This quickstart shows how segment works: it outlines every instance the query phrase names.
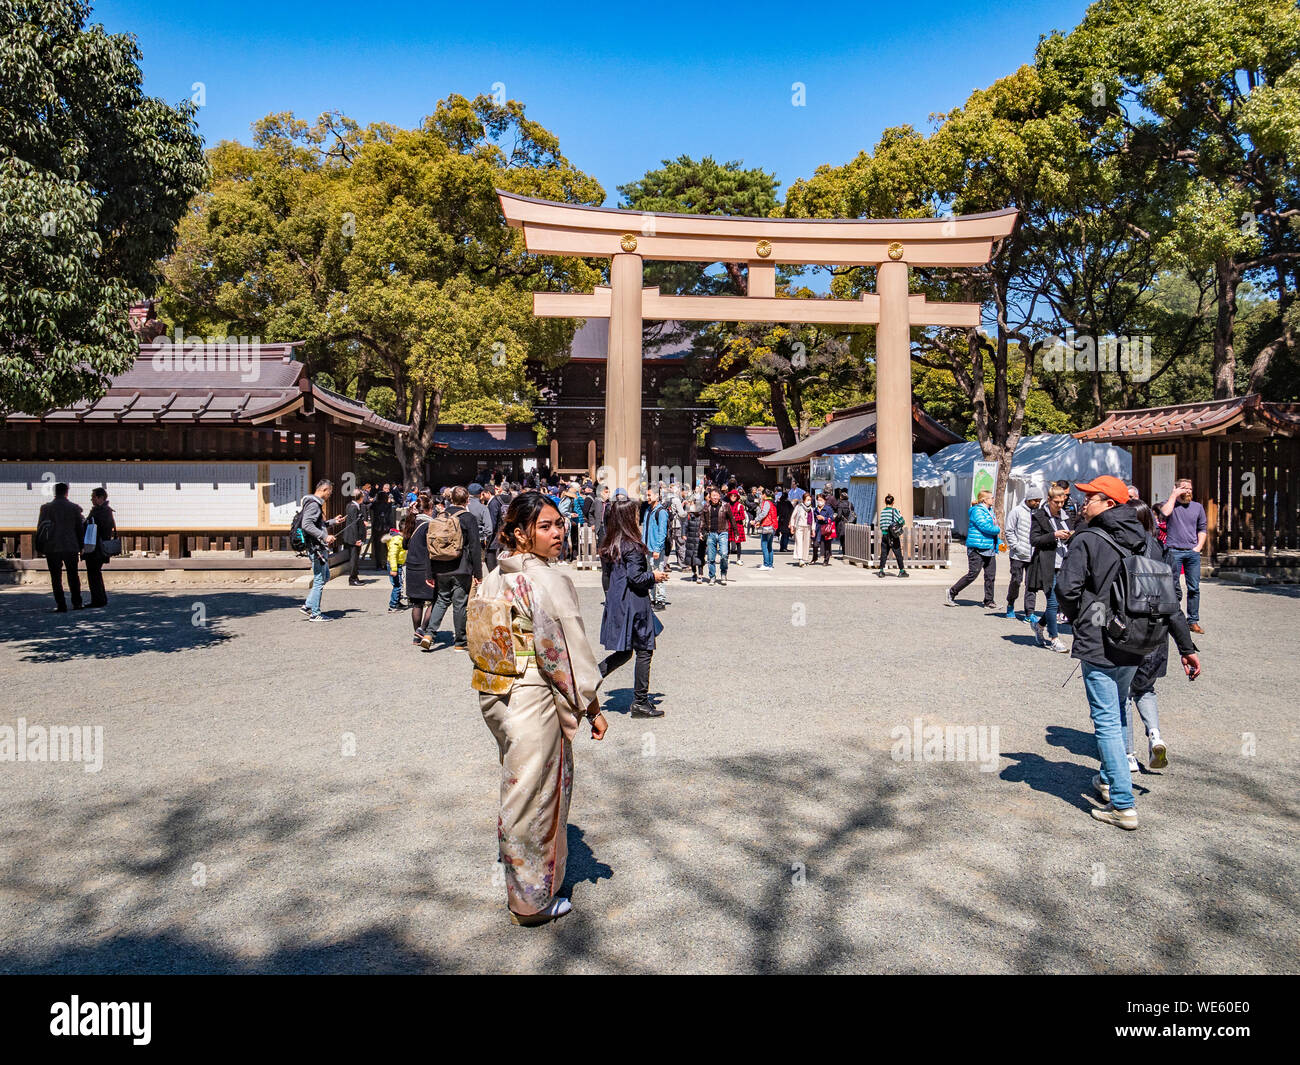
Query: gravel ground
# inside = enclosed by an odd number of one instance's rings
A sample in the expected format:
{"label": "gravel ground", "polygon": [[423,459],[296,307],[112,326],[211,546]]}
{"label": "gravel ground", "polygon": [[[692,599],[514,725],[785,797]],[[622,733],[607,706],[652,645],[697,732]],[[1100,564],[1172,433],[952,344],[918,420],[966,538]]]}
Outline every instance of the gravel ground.
{"label": "gravel ground", "polygon": [[[408,619],[386,614],[386,579],[355,590],[336,579],[324,597],[332,623],[308,625],[292,588],[117,591],[108,611],[52,616],[49,596],[28,588],[0,591],[0,723],[103,725],[103,770],[91,774],[75,763],[0,763],[0,972],[413,972],[417,971],[1294,972],[1300,969],[1296,589],[1204,585],[1203,678],[1168,677],[1159,693],[1171,767],[1139,776],[1140,830],[1125,834],[1086,815],[1097,754],[1074,661],[1033,646],[1027,626],[984,613],[968,590],[962,610],[941,606],[942,588],[955,574],[885,581],[837,562],[824,571],[756,573],[749,558],[729,588],[673,582],[651,681],[668,715],[659,721],[630,719],[631,667],[607,681],[609,737],[575,742],[576,786],[569,830],[573,914],[541,930],[509,925],[495,859],[496,751],[469,687],[467,658],[445,646],[428,655],[410,645]],[[988,761],[896,760],[897,736],[912,729],[931,725],[976,726],[995,747]],[[577,576],[589,632],[599,631],[599,579]]]}

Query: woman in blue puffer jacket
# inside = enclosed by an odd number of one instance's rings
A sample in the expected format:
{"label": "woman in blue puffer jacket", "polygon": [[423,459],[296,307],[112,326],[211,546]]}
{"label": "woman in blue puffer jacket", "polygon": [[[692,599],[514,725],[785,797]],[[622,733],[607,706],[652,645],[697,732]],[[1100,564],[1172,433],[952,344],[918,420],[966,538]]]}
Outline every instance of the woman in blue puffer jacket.
{"label": "woman in blue puffer jacket", "polygon": [[993,492],[983,489],[969,509],[966,542],[968,558],[968,573],[949,589],[945,601],[946,606],[958,606],[955,596],[975,580],[982,569],[984,576],[984,592],[983,607],[994,608],[994,587],[999,537],[1001,532],[992,510]]}

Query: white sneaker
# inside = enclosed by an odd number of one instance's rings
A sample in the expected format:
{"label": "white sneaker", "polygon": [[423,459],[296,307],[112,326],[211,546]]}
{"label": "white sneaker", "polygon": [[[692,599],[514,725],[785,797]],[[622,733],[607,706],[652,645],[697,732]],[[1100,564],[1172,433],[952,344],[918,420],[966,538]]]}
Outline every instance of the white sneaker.
{"label": "white sneaker", "polygon": [[1108,803],[1105,807],[1091,809],[1091,816],[1097,820],[1129,831],[1136,830],[1138,826],[1138,819],[1135,808],[1117,810]]}
{"label": "white sneaker", "polygon": [[1150,735],[1149,748],[1149,757],[1148,766],[1152,769],[1162,769],[1167,767],[1168,763],[1166,745],[1163,741],[1158,730],[1154,730]]}
{"label": "white sneaker", "polygon": [[946,593],[944,605],[950,607],[955,607],[958,605],[954,599],[950,591]]}
{"label": "white sneaker", "polygon": [[1069,653],[1069,648],[1058,637],[1045,645],[1051,650],[1058,653]]}
{"label": "white sneaker", "polygon": [[1134,753],[1127,756],[1128,764],[1131,775],[1137,775],[1140,771],[1138,762]]}

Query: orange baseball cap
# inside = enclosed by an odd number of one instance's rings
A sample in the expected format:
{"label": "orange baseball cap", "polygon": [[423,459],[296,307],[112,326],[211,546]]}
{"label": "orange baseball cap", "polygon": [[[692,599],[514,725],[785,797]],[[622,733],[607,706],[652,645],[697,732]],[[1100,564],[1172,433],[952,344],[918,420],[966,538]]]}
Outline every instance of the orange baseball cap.
{"label": "orange baseball cap", "polygon": [[1103,494],[1118,504],[1124,504],[1129,501],[1127,485],[1118,478],[1108,475],[1102,475],[1087,483],[1076,483],[1075,487],[1089,495],[1099,493]]}

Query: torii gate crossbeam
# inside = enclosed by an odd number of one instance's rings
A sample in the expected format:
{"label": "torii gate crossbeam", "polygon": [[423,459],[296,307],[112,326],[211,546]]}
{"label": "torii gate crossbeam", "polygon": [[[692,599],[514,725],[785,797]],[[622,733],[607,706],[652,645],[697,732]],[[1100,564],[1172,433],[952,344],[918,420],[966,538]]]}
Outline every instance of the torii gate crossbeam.
{"label": "torii gate crossbeam", "polygon": [[[1017,210],[935,219],[781,219],[653,213],[551,202],[497,190],[506,223],[523,229],[526,249],[536,254],[611,258],[610,284],[590,294],[535,292],[534,314],[547,317],[609,318],[604,465],[633,470],[640,464],[642,326],[644,319],[877,325],[876,360],[878,501],[892,493],[910,523],[912,516],[910,330],[912,326],[974,327],[981,321],[979,304],[935,303],[908,293],[908,266],[962,267],[984,265],[991,258],[994,242],[1012,233]],[[642,285],[642,263],[646,259],[671,261],[744,262],[748,270],[747,295],[738,297],[668,296]],[[867,265],[877,267],[877,291],[855,300],[778,298],[775,293],[775,267],[777,262],[801,265]]]}

